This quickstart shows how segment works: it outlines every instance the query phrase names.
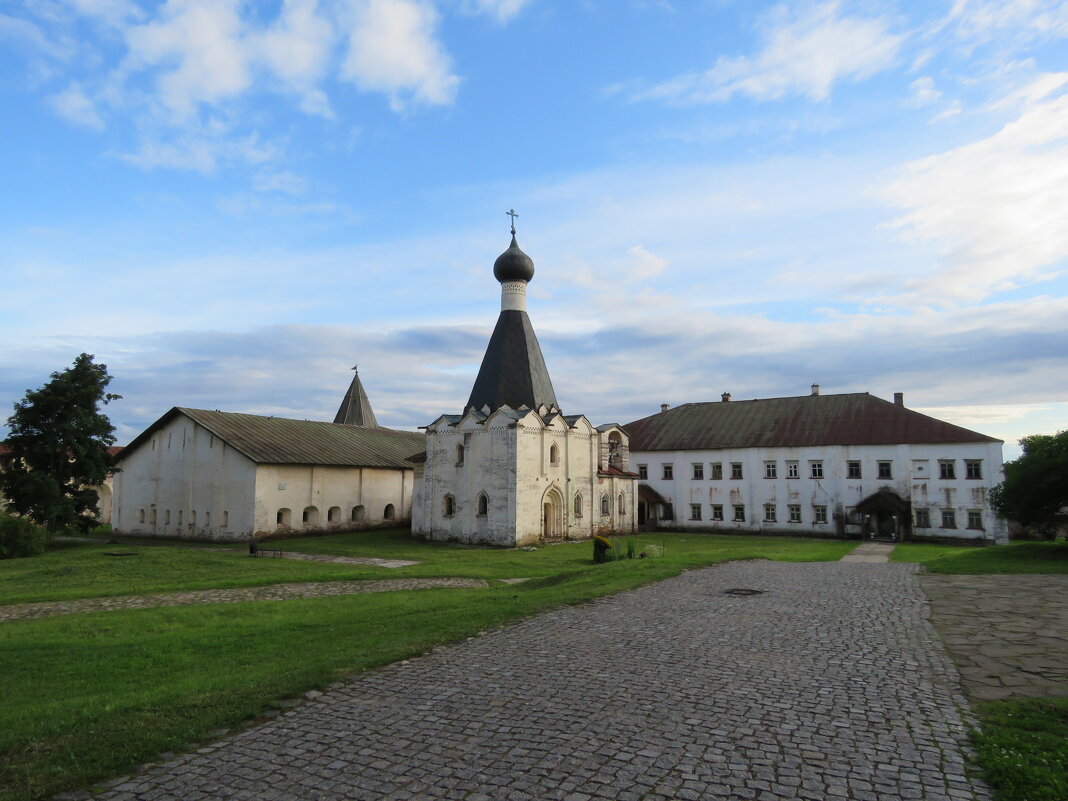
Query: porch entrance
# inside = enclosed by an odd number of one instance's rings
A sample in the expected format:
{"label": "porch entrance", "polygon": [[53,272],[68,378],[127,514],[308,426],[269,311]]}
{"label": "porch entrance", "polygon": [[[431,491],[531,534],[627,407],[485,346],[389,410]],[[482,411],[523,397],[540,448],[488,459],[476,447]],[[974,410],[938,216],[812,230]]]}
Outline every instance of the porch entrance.
{"label": "porch entrance", "polygon": [[563,509],[563,499],[558,490],[550,488],[546,493],[543,499],[543,515],[542,524],[543,528],[542,539],[546,541],[560,540],[564,538]]}
{"label": "porch entrance", "polygon": [[893,490],[885,487],[856,504],[856,513],[862,517],[862,539],[895,542],[905,540],[911,532],[911,511],[910,504]]}

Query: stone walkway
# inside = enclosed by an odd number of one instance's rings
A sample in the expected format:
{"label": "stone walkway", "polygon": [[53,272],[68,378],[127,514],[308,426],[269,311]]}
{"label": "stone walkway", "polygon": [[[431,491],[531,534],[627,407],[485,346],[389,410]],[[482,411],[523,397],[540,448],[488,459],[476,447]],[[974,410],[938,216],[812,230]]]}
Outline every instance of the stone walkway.
{"label": "stone walkway", "polygon": [[844,562],[865,563],[888,563],[890,555],[896,545],[892,543],[868,541],[860,544],[854,550],[842,557],[840,561]]}
{"label": "stone walkway", "polygon": [[920,582],[931,603],[933,620],[960,671],[965,692],[972,700],[993,700],[1015,697],[1068,696],[1068,575],[956,575],[924,574]]}
{"label": "stone walkway", "polygon": [[967,719],[957,673],[930,624],[914,564],[784,563],[756,561],[725,564],[576,607],[557,610],[415,660],[367,673],[269,721],[119,783],[97,798],[106,801],[239,799],[320,801],[442,798],[469,801],[647,801],[712,799],[736,801],[872,801],[893,800],[987,801],[989,793],[965,775]]}
{"label": "stone walkway", "polygon": [[411,578],[407,579],[291,583],[246,588],[221,589],[72,600],[68,601],[30,603],[0,606],[0,623],[57,615],[171,606],[258,601],[276,601],[369,593],[437,588],[483,588],[489,586],[486,580],[459,578]]}
{"label": "stone walkway", "polygon": [[[418,565],[418,561],[394,559],[385,559],[373,557],[354,557],[324,554],[314,554],[295,552],[283,551],[278,554],[280,558],[328,563],[367,566],[373,566],[392,569]],[[212,549],[227,552],[242,552],[247,553],[247,549]],[[270,548],[270,544],[268,543],[262,547]]]}

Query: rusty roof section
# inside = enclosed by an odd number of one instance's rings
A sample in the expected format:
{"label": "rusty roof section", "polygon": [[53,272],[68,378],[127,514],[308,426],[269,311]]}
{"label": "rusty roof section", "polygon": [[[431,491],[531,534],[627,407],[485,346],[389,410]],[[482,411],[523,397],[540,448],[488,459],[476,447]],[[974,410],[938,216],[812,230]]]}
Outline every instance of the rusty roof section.
{"label": "rusty roof section", "polygon": [[690,403],[624,425],[630,437],[630,451],[652,451],[774,447],[798,447],[832,445],[872,445],[1001,442],[997,439],[934,418],[866,393],[812,395],[742,401]]}
{"label": "rusty roof section", "polygon": [[209,431],[256,463],[317,465],[398,469],[411,469],[412,465],[405,459],[417,449],[425,446],[425,434],[378,427],[368,427],[247,414],[174,407],[134,440],[120,457],[132,452],[150,437],[152,433],[177,416],[184,415]]}

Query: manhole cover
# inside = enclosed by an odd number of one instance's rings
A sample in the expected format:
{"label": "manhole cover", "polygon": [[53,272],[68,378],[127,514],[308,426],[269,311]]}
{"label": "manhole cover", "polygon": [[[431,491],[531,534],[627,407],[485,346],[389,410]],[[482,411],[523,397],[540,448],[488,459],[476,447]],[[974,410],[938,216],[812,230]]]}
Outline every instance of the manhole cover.
{"label": "manhole cover", "polygon": [[723,594],[735,596],[752,596],[761,594],[765,591],[755,589],[743,588],[736,588],[732,589],[723,590]]}

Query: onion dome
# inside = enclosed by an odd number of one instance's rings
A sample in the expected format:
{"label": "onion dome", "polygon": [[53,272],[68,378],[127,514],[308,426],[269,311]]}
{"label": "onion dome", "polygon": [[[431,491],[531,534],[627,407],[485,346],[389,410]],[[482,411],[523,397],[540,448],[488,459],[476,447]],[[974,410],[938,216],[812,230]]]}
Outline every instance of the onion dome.
{"label": "onion dome", "polygon": [[513,233],[510,245],[496,260],[494,264],[494,277],[501,283],[518,281],[529,282],[534,274],[534,265],[532,259],[519,248],[514,232]]}

